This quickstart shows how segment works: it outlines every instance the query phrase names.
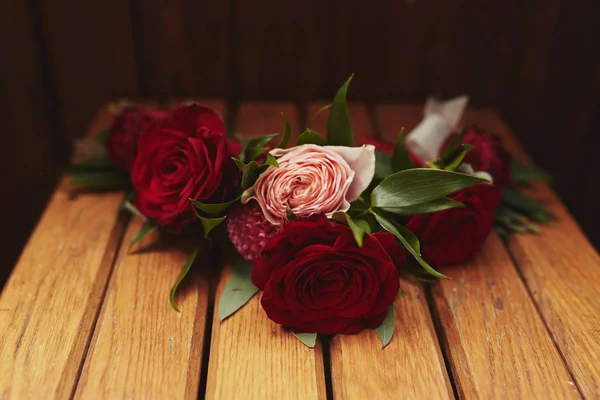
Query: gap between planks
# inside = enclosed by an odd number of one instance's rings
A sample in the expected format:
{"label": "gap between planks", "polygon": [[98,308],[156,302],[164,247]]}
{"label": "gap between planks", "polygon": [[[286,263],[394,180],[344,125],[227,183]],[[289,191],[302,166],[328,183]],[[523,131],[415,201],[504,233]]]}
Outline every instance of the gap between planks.
{"label": "gap between planks", "polygon": [[[218,319],[218,312],[214,311],[206,392],[206,398],[232,399],[238,398],[242,392],[244,398],[294,398],[327,399],[322,346],[320,338],[314,349],[309,349],[288,332],[268,319],[260,305],[260,293],[234,315],[221,323]],[[255,102],[239,104],[234,125],[235,131],[239,137],[248,137],[276,132],[281,133],[283,129],[283,120],[280,113],[284,113],[290,123],[293,133],[291,143],[295,141],[299,128],[299,109],[291,103]],[[230,267],[225,265],[217,288],[215,306],[229,276]]]}
{"label": "gap between planks", "polygon": [[[62,180],[49,202],[44,213],[21,255],[3,291],[0,303],[3,316],[0,320],[0,331],[5,332],[0,345],[0,368],[3,378],[0,382],[0,395],[14,397],[46,397],[69,398],[75,388],[103,298],[106,285],[111,274],[114,258],[127,223],[123,215],[118,215],[118,207],[123,197],[123,193],[79,193],[67,191]],[[94,137],[102,130],[109,127],[115,117],[112,103],[100,109],[85,136]],[[105,214],[108,218],[98,218]]]}

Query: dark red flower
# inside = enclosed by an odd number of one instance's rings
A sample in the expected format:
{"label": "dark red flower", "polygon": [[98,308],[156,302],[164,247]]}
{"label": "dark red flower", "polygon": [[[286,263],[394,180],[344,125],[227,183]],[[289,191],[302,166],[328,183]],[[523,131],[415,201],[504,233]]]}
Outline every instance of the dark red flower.
{"label": "dark red flower", "polygon": [[406,254],[392,235],[385,231],[365,236],[362,248],[357,245],[350,229],[345,225],[333,222],[322,216],[309,219],[301,219],[290,222],[282,231],[268,241],[260,257],[253,262],[252,279],[255,285],[264,291],[261,303],[269,318],[279,324],[296,332],[315,332],[327,334],[353,334],[365,328],[376,328],[382,323],[399,290],[398,268],[405,264]]}
{"label": "dark red flower", "polygon": [[[493,178],[494,184],[503,187],[507,186],[510,182],[511,167],[509,154],[505,150],[502,145],[500,138],[494,134],[475,127],[470,127],[467,131],[464,138],[463,143],[472,145],[473,147],[466,155],[463,162],[470,164],[474,171],[484,171],[489,173]],[[447,146],[449,142],[456,135],[452,135],[446,142],[442,149]]]}
{"label": "dark red flower", "polygon": [[166,117],[169,115],[167,111],[156,109],[128,108],[121,112],[112,125],[109,131],[109,135],[106,144],[107,155],[110,161],[114,164],[129,171],[133,165],[136,157],[138,143],[140,132],[153,123]]}
{"label": "dark red flower", "polygon": [[495,209],[499,204],[501,199],[501,192],[499,188],[489,184],[478,184],[455,193],[451,198],[464,204],[466,207],[454,208],[445,210],[430,214],[416,215],[410,219],[406,227],[417,235],[421,243],[421,251],[425,259],[431,264],[440,266],[464,262],[468,260],[481,249],[491,230],[494,218],[493,213]]}
{"label": "dark red flower", "polygon": [[257,201],[251,201],[246,204],[240,204],[234,207],[232,211],[228,213],[227,220],[227,232],[232,243],[236,249],[244,259],[251,261],[258,257],[269,239],[273,236],[278,233],[281,228],[279,225],[275,225],[267,221]]}
{"label": "dark red flower", "polygon": [[231,158],[239,154],[242,149],[239,143],[226,137],[224,125],[216,113],[209,108],[194,104],[176,109],[169,118],[147,127],[140,136],[138,154],[132,169],[131,175],[135,193],[134,202],[137,208],[147,217],[162,226],[179,232],[184,225],[197,219],[188,198],[211,204],[224,202],[232,199],[240,177],[240,172]]}

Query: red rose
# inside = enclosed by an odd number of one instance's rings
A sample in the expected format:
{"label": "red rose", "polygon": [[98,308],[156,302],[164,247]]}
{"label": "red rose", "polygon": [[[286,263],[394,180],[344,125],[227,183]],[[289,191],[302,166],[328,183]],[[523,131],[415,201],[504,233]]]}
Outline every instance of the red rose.
{"label": "red rose", "polygon": [[421,251],[425,259],[431,264],[440,266],[465,262],[481,249],[490,232],[494,218],[492,214],[501,201],[501,191],[495,186],[488,184],[478,184],[455,193],[451,198],[464,204],[466,207],[454,208],[445,210],[430,214],[414,215],[405,226],[419,237],[421,244]]}
{"label": "red rose", "polygon": [[[474,171],[484,171],[489,173],[493,178],[494,184],[503,187],[507,186],[510,182],[510,176],[511,170],[510,161],[510,157],[503,147],[500,138],[495,134],[479,129],[476,127],[470,127],[466,133],[464,138],[463,143],[472,145],[473,147],[466,155],[463,162],[470,164]],[[452,135],[446,142],[445,147],[455,135]]]}
{"label": "red rose", "polygon": [[197,219],[188,198],[192,198],[205,203],[220,203],[230,200],[239,181],[240,172],[231,158],[242,151],[240,144],[226,137],[224,125],[216,113],[208,108],[194,104],[176,109],[169,118],[147,127],[141,135],[138,146],[138,154],[132,169],[131,175],[135,193],[134,202],[137,208],[147,217],[162,226],[178,231],[186,224]]}
{"label": "red rose", "polygon": [[398,268],[404,265],[406,254],[392,235],[386,232],[365,235],[362,248],[357,245],[350,229],[345,225],[330,221],[323,216],[301,219],[290,222],[285,229],[268,241],[260,257],[253,262],[252,279],[255,285],[264,291],[261,303],[269,318],[285,327],[297,332],[315,332],[327,334],[353,334],[365,328],[376,328],[382,323],[399,290]]}
{"label": "red rose", "polygon": [[139,136],[141,131],[151,124],[161,119],[166,118],[169,114],[165,110],[152,109],[127,108],[121,112],[114,122],[110,129],[106,147],[108,158],[114,164],[129,171],[133,165],[136,157]]}

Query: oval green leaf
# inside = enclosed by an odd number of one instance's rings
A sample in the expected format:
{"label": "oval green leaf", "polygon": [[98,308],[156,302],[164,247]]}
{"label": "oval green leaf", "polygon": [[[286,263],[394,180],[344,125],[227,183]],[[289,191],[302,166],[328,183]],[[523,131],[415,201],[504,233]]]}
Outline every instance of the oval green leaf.
{"label": "oval green leaf", "polygon": [[324,138],[315,131],[308,128],[297,138],[297,144],[298,146],[306,144],[313,144],[317,145],[322,146],[326,145],[327,143]]}
{"label": "oval green leaf", "polygon": [[239,256],[233,265],[224,290],[219,300],[218,315],[221,322],[234,313],[244,305],[258,292],[258,288],[252,283],[251,276],[251,272],[252,264]]}
{"label": "oval green leaf", "polygon": [[291,332],[297,339],[310,348],[314,348],[316,344],[317,337],[317,333],[297,333]]}
{"label": "oval green leaf", "polygon": [[379,215],[375,213],[374,214],[377,221],[383,229],[393,234],[403,245],[407,250],[416,260],[423,268],[427,272],[431,275],[438,278],[449,279],[449,277],[437,271],[432,267],[420,256],[420,252],[418,248],[416,250],[414,243],[416,236],[407,238],[404,237],[394,223]]}
{"label": "oval green leaf", "polygon": [[371,195],[371,203],[374,207],[385,208],[389,208],[408,207],[438,199],[462,189],[481,183],[490,182],[484,179],[473,176],[455,172],[428,168],[421,168],[405,170],[395,173],[383,180],[373,191]]}
{"label": "oval green leaf", "polygon": [[401,215],[408,215],[425,214],[432,213],[452,208],[464,207],[464,204],[444,197],[427,202],[418,204],[412,206],[404,207],[386,207],[381,209],[386,211]]}
{"label": "oval green leaf", "polygon": [[393,304],[389,306],[386,317],[380,326],[376,328],[376,332],[382,342],[382,348],[385,348],[390,342],[394,333],[395,321],[394,309]]}

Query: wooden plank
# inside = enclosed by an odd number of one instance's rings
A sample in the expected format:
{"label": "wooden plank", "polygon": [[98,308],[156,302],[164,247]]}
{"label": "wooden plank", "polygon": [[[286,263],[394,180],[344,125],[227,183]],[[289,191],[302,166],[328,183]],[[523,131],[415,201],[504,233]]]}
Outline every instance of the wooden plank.
{"label": "wooden plank", "polygon": [[222,1],[204,3],[191,1],[173,0],[167,2],[160,0],[147,0],[142,2],[137,2],[137,7],[133,10],[135,18],[139,18],[138,36],[139,56],[141,65],[142,85],[149,95],[162,97],[176,95],[225,96],[229,93],[230,83],[230,45],[229,40],[230,28],[229,24],[230,2]]}
{"label": "wooden plank", "polygon": [[[206,397],[210,399],[236,399],[242,397],[246,399],[286,398],[326,399],[326,393],[322,350],[320,340],[314,349],[310,349],[300,342],[292,335],[268,319],[260,304],[260,294],[252,299],[233,316],[221,323],[218,318],[218,312],[214,313]],[[293,127],[298,125],[296,114],[292,111],[293,105],[286,103],[274,103],[269,106],[263,105],[242,104],[237,117],[237,123],[240,132],[252,135],[272,132],[271,128],[281,123],[280,111],[284,111]],[[230,267],[225,267],[216,291],[216,300],[220,297],[230,273]]]}
{"label": "wooden plank", "polygon": [[[357,335],[339,335],[334,337],[330,344],[332,383],[334,397],[343,399],[364,398],[379,398],[383,399],[402,398],[452,398],[453,394],[429,310],[425,293],[421,285],[402,280],[401,287],[407,293],[406,297],[398,297],[394,304],[396,320],[394,337],[389,345],[383,350],[380,339],[374,331],[365,331]],[[357,143],[372,129],[365,105],[353,104],[349,111]],[[315,121],[315,125],[324,124],[319,119],[326,120],[327,111]],[[379,120],[384,127],[388,125],[386,120]],[[318,108],[317,104],[308,109]]]}
{"label": "wooden plank", "polygon": [[[172,309],[168,302],[169,292],[187,258],[199,241],[199,237],[176,237],[156,232],[143,239],[131,252],[128,248],[132,237],[142,226],[142,222],[137,218],[130,225],[124,238],[94,335],[75,397],[80,398],[197,398],[199,389],[205,330],[209,299],[209,289],[206,269],[211,269],[210,259],[200,257],[204,262],[198,261],[176,299],[181,314]],[[221,115],[225,115],[226,101],[217,99],[173,99],[166,104],[169,109],[194,102],[206,105]]]}
{"label": "wooden plank", "polygon": [[[481,253],[470,262],[460,265],[442,268],[442,272],[454,279],[437,282],[433,288],[434,303],[443,331],[443,343],[450,362],[457,389],[461,397],[475,397],[486,398],[498,396],[508,398],[546,397],[575,398],[579,397],[568,372],[510,259],[496,234],[492,233]],[[381,119],[387,117],[397,127],[403,124],[409,130],[422,119],[422,106],[397,106],[385,105],[376,110]]]}
{"label": "wooden plank", "polygon": [[[74,198],[65,190],[59,189],[54,193],[46,210],[29,241],[3,291],[0,301],[0,331],[3,335],[0,345],[0,396],[4,398],[67,398],[71,396],[90,337],[125,224],[124,218],[117,218],[118,207],[124,196],[120,193],[79,194]],[[93,134],[109,126],[115,116],[105,108],[100,111],[87,133]]]}
{"label": "wooden plank", "polygon": [[0,2],[0,53],[5,55],[0,65],[0,74],[3,78],[0,93],[0,108],[2,112],[2,129],[5,133],[2,137],[2,147],[7,150],[0,159],[0,180],[5,188],[10,188],[9,195],[2,196],[0,200],[0,219],[3,223],[0,228],[3,250],[0,255],[0,288],[9,274],[48,200],[56,181],[53,171],[55,167],[58,154],[53,146],[51,119],[47,111],[47,90],[44,71],[41,67],[41,57],[39,56],[35,28],[28,2]]}
{"label": "wooden plank", "polygon": [[130,223],[119,253],[77,389],[74,398],[141,398],[145,399],[196,398],[198,394],[202,353],[208,301],[208,286],[202,274],[196,271],[211,266],[199,261],[196,269],[187,281],[186,288],[176,297],[181,314],[172,309],[168,300],[170,290],[187,258],[199,241],[197,237],[177,237],[155,232],[142,240],[137,250],[127,251],[133,235],[141,228],[143,222],[137,218]]}
{"label": "wooden plank", "polygon": [[[546,204],[550,210],[556,214],[557,218],[551,225],[542,227],[541,235],[517,234],[510,237],[508,245],[516,266],[522,275],[534,301],[567,365],[581,394],[587,398],[600,397],[600,335],[598,314],[600,309],[600,288],[597,284],[600,280],[600,257],[554,192],[545,183],[535,183],[531,195]],[[525,162],[531,161],[513,135],[506,123],[495,113],[485,110],[475,110],[467,113],[466,118],[467,123],[475,123],[502,135],[506,147],[518,158]]]}
{"label": "wooden plank", "polygon": [[576,388],[536,309],[498,236],[492,233],[481,252],[472,261],[459,265],[441,268],[441,272],[453,278],[436,283],[433,288],[435,304],[445,336],[444,345],[449,356],[456,385],[462,398],[580,398]]}

